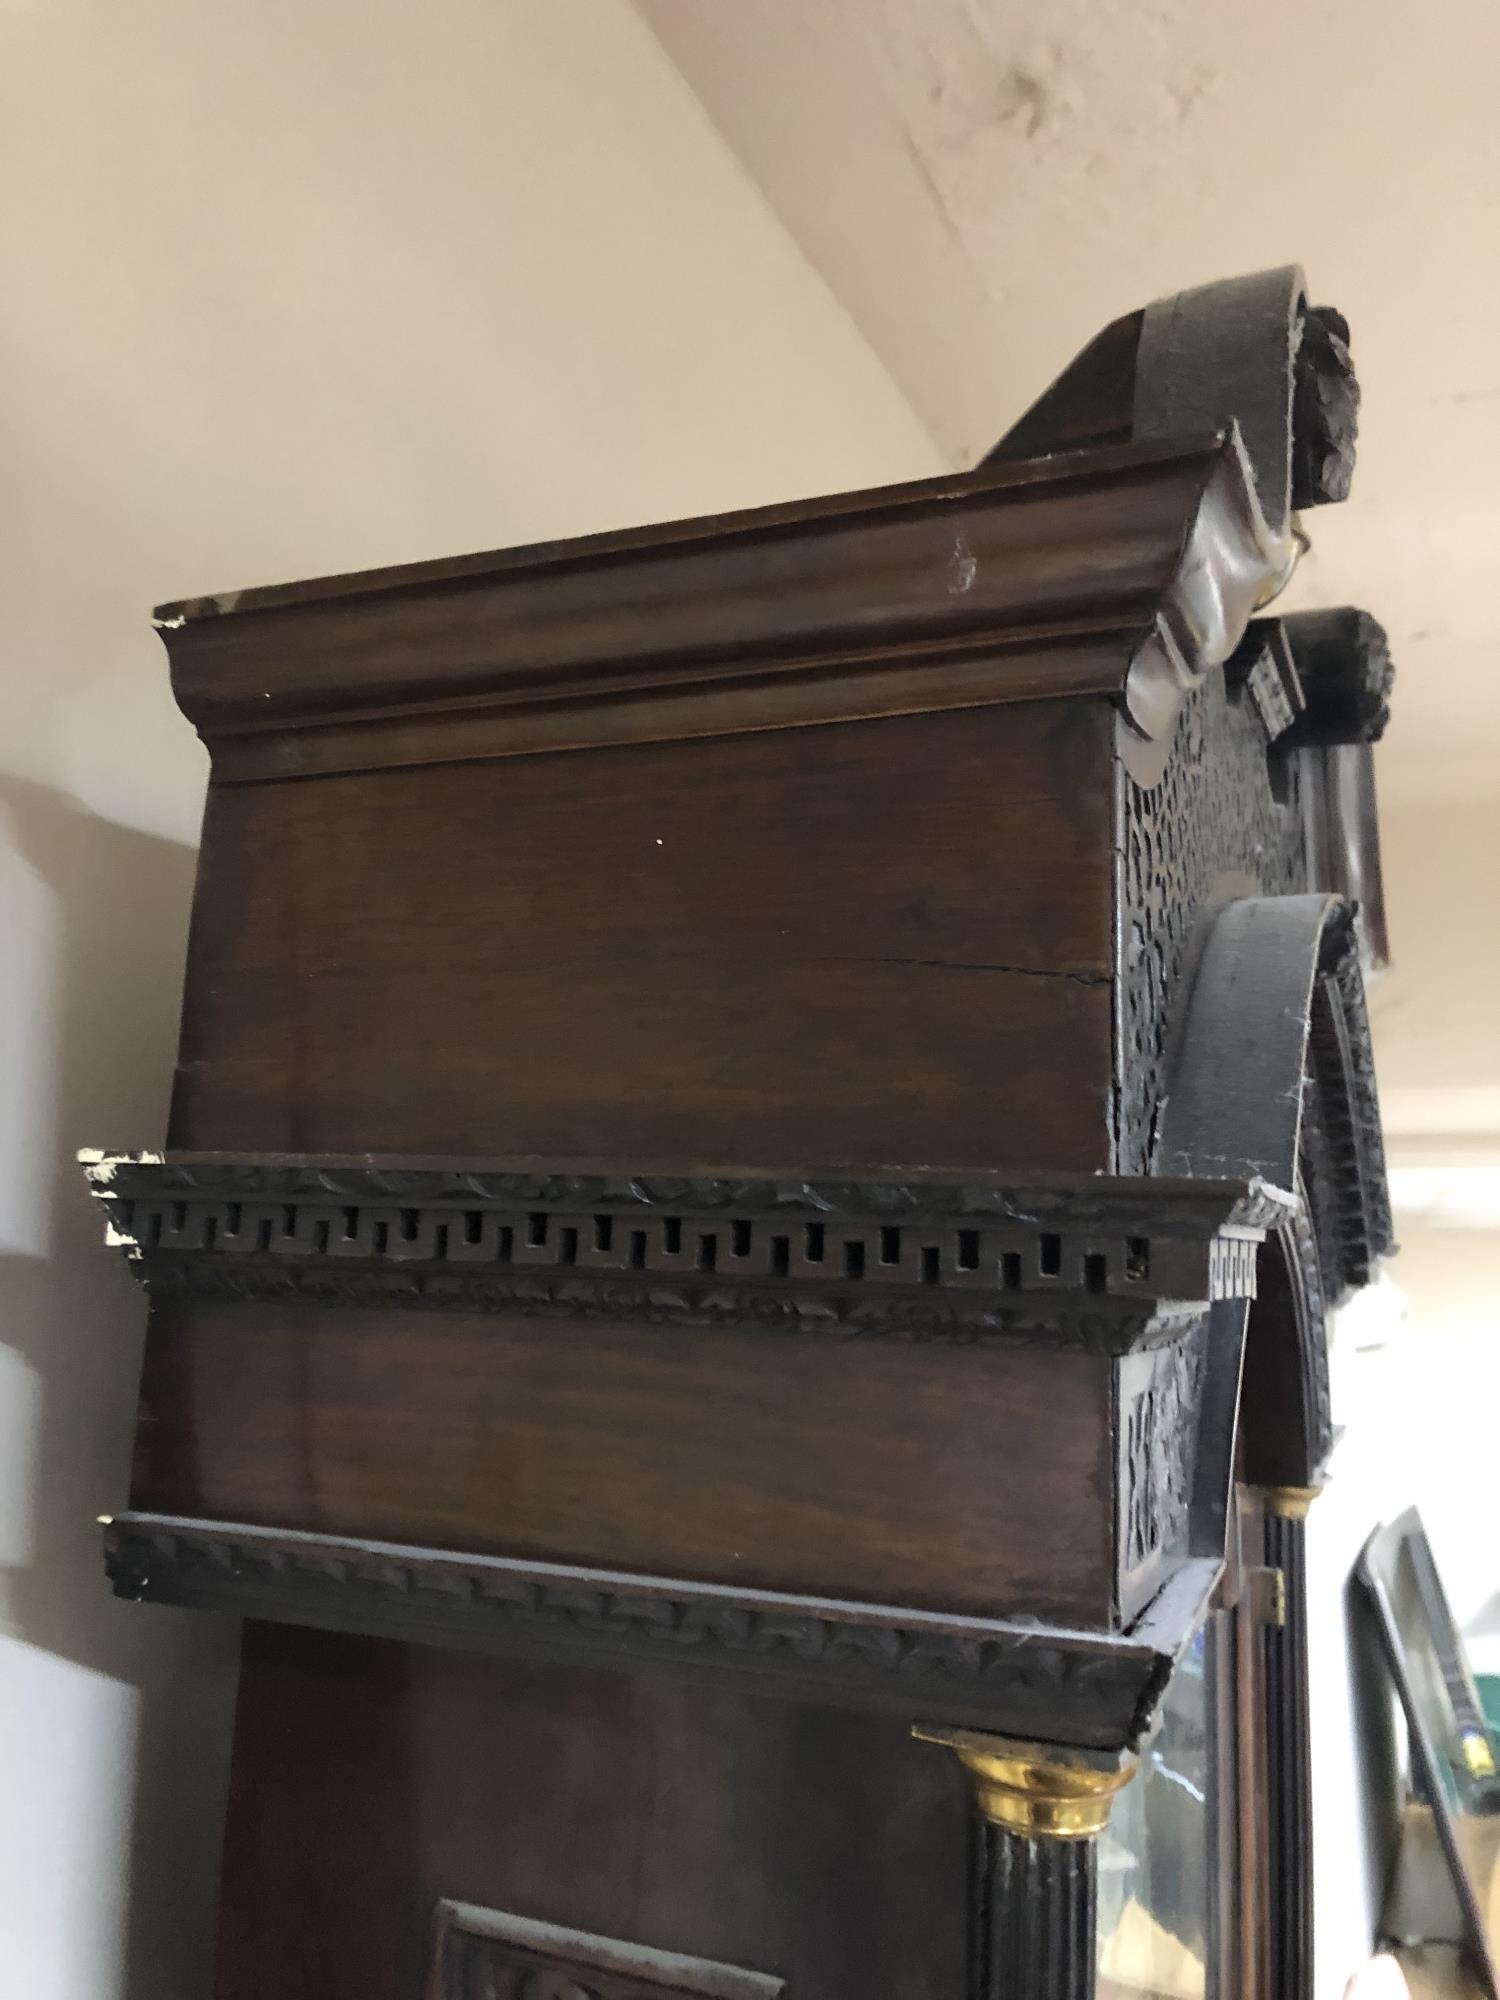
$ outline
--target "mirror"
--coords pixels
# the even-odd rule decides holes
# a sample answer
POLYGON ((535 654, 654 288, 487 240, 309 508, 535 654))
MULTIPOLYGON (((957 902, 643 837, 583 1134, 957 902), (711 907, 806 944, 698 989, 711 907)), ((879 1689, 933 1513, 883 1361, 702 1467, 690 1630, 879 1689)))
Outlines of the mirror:
POLYGON ((1401 1939, 1455 1937, 1492 2000, 1499 2000, 1492 1941, 1500 1934, 1500 1801, 1496 1749, 1419 1514, 1413 1508, 1369 1537, 1355 1572, 1373 1610, 1408 1731, 1413 1798, 1403 1817, 1402 1849, 1387 1906, 1386 1928, 1401 1939))

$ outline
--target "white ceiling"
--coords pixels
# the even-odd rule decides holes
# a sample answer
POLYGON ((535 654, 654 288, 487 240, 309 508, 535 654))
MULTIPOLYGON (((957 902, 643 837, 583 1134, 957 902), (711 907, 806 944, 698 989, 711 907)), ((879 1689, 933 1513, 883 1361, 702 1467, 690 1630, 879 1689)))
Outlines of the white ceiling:
POLYGON ((639 10, 954 463, 970 464, 1101 324, 1151 298, 1207 279, 1295 259, 1306 267, 1313 295, 1348 314, 1366 402, 1353 500, 1311 518, 1315 549, 1295 587, 1298 602, 1361 602, 1387 624, 1403 679, 1396 723, 1381 757, 1382 786, 1413 795, 1500 792, 1500 691, 1492 591, 1500 502, 1492 467, 1500 445, 1500 134, 1493 96, 1500 69, 1500 9, 1493 1, 1265 0, 1254 9, 1207 0, 842 0, 638 0, 639 10))

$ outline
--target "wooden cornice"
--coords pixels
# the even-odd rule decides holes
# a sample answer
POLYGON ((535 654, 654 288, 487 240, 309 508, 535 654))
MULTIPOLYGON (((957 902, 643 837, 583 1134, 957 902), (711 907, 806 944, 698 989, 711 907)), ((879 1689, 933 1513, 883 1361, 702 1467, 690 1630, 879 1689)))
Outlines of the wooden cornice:
POLYGON ((1014 1182, 999 1174, 879 1173, 840 1176, 743 1171, 685 1175, 560 1161, 452 1161, 171 1154, 166 1157, 85 1155, 85 1169, 117 1242, 152 1292, 214 1298, 422 1307, 639 1323, 726 1326, 849 1337, 999 1342, 1123 1352, 1171 1338, 1215 1300, 1253 1296, 1258 1243, 1291 1214, 1291 1198, 1258 1181, 1071 1175, 1014 1182))
POLYGON ((1285 569, 1285 552, 1266 528, 1237 432, 1203 440, 1093 450, 793 505, 166 605, 157 613, 179 703, 210 749, 216 782, 250 781, 777 728, 1085 694, 1113 697, 1144 738, 1169 731, 1182 688, 1227 656, 1285 569))
POLYGON ((1182 1562, 1127 1633, 1114 1633, 961 1615, 458 1552, 254 1524, 132 1511, 102 1520, 107 1572, 119 1597, 449 1646, 611 1666, 655 1665, 775 1693, 921 1720, 1046 1735, 1054 1741, 1106 1749, 1135 1746, 1147 1728, 1176 1660, 1200 1622, 1221 1565, 1201 1558, 1182 1562))

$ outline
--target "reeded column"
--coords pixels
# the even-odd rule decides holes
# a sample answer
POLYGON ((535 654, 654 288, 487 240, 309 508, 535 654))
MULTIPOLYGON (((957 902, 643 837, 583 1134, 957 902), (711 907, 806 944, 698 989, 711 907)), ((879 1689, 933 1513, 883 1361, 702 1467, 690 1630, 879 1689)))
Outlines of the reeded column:
POLYGON ((1265 1627, 1267 1761, 1271 1850, 1269 1931, 1273 1973, 1272 2000, 1308 2000, 1311 1993, 1313 1864, 1311 1830, 1311 1778, 1305 1551, 1305 1522, 1319 1487, 1271 1486, 1255 1489, 1264 1509, 1264 1561, 1281 1575, 1281 1620, 1265 1627))
POLYGON ((1088 2000, 1094 1991, 1097 1949, 1096 1839, 1107 1823, 1114 1797, 1136 1770, 1135 1758, 1022 1742, 965 1730, 917 1727, 916 1736, 954 1751, 970 1776, 982 1824, 973 1916, 974 1963, 971 1987, 974 2000, 1088 2000))

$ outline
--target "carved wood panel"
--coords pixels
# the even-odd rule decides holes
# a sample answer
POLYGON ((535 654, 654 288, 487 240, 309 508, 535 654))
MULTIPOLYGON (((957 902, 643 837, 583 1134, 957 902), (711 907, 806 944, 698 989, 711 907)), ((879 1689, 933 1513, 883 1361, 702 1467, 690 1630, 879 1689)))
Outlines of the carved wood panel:
POLYGON ((1012 1187, 997 1176, 926 1173, 846 1182, 579 1172, 565 1166, 521 1173, 471 1165, 280 1156, 100 1157, 87 1170, 118 1242, 153 1291, 223 1299, 296 1299, 325 1304, 400 1304, 659 1323, 743 1324, 850 1335, 1044 1341, 1114 1352, 1175 1331, 1193 1302, 1254 1294, 1256 1235, 1284 1218, 1278 1197, 1248 1185, 1074 1176, 1012 1187))
POLYGON ((774 2000, 786 1991, 784 1981, 758 1972, 574 1930, 476 1906, 444 1901, 438 1906, 427 2000, 774 2000))
POLYGON ((1307 888, 1300 800, 1300 770, 1291 758, 1280 765, 1284 798, 1275 797, 1268 772, 1265 724, 1248 689, 1230 693, 1224 675, 1215 671, 1182 703, 1171 757, 1159 783, 1143 789, 1119 767, 1119 962, 1116 986, 1117 1040, 1122 1062, 1117 1123, 1117 1171, 1134 1174, 1149 1170, 1170 1042, 1197 919, 1225 894, 1291 894, 1307 888))
POLYGON ((1122 1603, 1136 1603, 1149 1588, 1164 1558, 1182 1553, 1188 1547, 1195 1461, 1195 1445, 1205 1369, 1208 1322, 1204 1317, 1180 1340, 1151 1352, 1125 1358, 1119 1365, 1117 1388, 1119 1403, 1117 1494, 1117 1546, 1122 1603))

